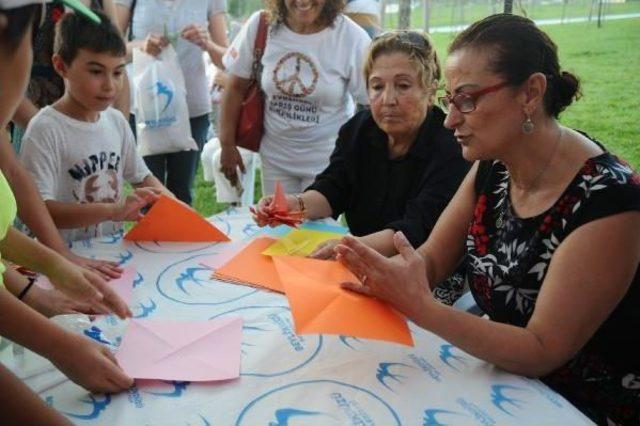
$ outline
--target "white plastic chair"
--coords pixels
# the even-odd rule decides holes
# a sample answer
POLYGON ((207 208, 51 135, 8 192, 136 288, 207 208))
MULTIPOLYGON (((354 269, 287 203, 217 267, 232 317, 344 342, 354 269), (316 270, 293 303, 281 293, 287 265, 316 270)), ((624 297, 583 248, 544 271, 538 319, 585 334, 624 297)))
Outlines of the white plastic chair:
POLYGON ((203 168, 203 176, 205 181, 210 182, 214 182, 216 190, 216 201, 223 203, 233 203, 245 207, 250 206, 254 204, 254 194, 255 172, 259 157, 254 152, 239 148, 245 168, 246 173, 242 174, 238 171, 240 178, 240 189, 232 186, 220 170, 220 143, 218 138, 212 138, 204 145, 201 155, 201 161, 203 168))

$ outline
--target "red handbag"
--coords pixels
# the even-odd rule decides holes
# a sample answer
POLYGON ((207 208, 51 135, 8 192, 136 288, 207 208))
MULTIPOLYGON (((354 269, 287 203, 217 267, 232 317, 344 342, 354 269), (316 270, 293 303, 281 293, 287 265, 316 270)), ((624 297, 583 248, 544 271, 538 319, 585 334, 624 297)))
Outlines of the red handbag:
POLYGON ((263 125, 264 115, 264 95, 260 87, 261 65, 261 59, 265 49, 268 26, 267 17, 267 12, 261 12, 259 25, 254 45, 254 58, 252 70, 252 81, 241 106, 236 132, 236 145, 255 152, 259 151, 261 141, 264 129, 263 125))

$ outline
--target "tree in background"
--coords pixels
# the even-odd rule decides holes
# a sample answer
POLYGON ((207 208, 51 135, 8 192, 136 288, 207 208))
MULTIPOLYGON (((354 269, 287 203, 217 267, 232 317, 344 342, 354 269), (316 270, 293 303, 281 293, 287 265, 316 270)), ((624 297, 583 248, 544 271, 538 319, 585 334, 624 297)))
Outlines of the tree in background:
POLYGON ((411 0, 399 0, 399 12, 398 25, 398 29, 409 29, 411 21, 411 0))

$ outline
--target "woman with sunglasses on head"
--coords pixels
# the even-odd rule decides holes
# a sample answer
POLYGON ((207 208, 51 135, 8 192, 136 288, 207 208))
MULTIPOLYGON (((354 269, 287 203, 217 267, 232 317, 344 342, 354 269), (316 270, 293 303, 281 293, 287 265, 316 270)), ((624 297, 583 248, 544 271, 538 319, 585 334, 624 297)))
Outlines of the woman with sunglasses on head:
POLYGON ((511 15, 494 15, 477 22, 457 36, 450 48, 445 70, 447 94, 443 103, 449 112, 444 125, 453 129, 466 159, 476 162, 426 242, 415 252, 401 233, 395 234, 395 243, 401 255, 389 261, 350 237, 337 247, 338 257, 358 276, 366 275, 364 284, 346 284, 350 289, 388 301, 418 325, 437 334, 468 353, 511 372, 540 378, 599 424, 637 424, 640 420, 640 308, 640 176, 589 136, 559 125, 557 117, 578 94, 579 79, 559 67, 556 45, 529 19, 511 15), (466 278, 476 301, 491 321, 435 303, 429 287, 451 272, 466 255, 466 278))
MULTIPOLYGON (((469 164, 462 158, 460 146, 456 144, 452 132, 443 126, 445 115, 442 110, 433 104, 441 72, 435 49, 426 35, 418 32, 397 31, 387 33, 374 40, 365 61, 364 74, 371 108, 358 113, 341 128, 329 165, 302 194, 286 195, 290 210, 302 210, 305 219, 315 219, 344 214, 351 233, 363 243, 385 256, 397 254, 393 241, 394 232, 403 231, 415 248, 425 241, 469 169, 469 164)), ((317 258, 326 259, 334 257, 334 248, 340 240, 331 240, 319 246, 311 256, 317 258)), ((264 225, 262 218, 271 206, 272 195, 259 201, 256 218, 258 225, 264 225)))

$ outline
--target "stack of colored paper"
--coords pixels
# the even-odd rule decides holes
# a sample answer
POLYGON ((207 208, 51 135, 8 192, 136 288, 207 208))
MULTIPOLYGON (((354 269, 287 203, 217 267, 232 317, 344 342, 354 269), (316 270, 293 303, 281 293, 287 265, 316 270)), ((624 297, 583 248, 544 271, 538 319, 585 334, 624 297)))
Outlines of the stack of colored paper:
POLYGON ((286 255, 293 256, 308 256, 321 244, 329 240, 341 239, 345 234, 334 232, 320 231, 309 229, 295 229, 283 236, 262 253, 265 255, 272 256, 286 255))
POLYGON ((381 301, 342 289, 341 282, 355 282, 359 280, 339 262, 318 260, 297 256, 268 256, 264 254, 277 244, 275 239, 264 237, 255 239, 226 263, 216 270, 212 278, 234 283, 254 286, 285 293, 292 311, 296 332, 301 334, 306 333, 335 334, 382 340, 412 345, 413 341, 405 319, 394 310, 381 301))
POLYGON ((225 264, 213 273, 212 278, 228 282, 260 287, 283 293, 283 289, 277 272, 274 265, 272 257, 262 254, 268 247, 275 243, 276 240, 266 237, 261 237, 255 239, 232 258, 225 264))
POLYGON ((282 224, 294 227, 297 227, 303 220, 303 213, 300 211, 290 211, 288 207, 284 190, 280 182, 277 180, 272 203, 268 207, 266 213, 259 212, 252 207, 249 210, 270 226, 276 226, 282 224))

